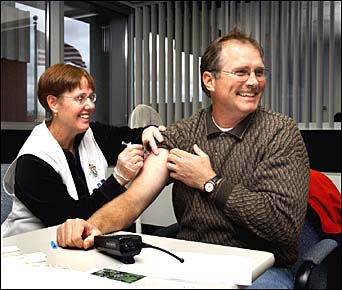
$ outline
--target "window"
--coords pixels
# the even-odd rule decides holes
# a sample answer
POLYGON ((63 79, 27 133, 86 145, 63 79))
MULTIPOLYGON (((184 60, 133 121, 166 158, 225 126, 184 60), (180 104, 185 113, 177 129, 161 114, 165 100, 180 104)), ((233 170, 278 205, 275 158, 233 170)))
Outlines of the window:
POLYGON ((25 1, 5 1, 1 3, 1 121, 10 122, 40 122, 45 116, 45 112, 37 100, 36 91, 36 86, 38 78, 45 69, 45 55, 42 59, 40 51, 45 51, 45 38, 40 37, 45 33, 45 1, 30 1, 28 5, 25 1))
MULTIPOLYGON (((77 18, 64 17, 64 62, 69 63, 83 67, 90 71, 90 24, 77 19, 77 18)), ((89 17, 89 14, 86 16, 89 17)))
POLYGON ((128 117, 127 108, 127 86, 128 88, 126 73, 127 54, 125 41, 126 35, 127 15, 116 12, 115 8, 115 4, 110 4, 103 8, 99 2, 95 5, 84 1, 64 1, 64 62, 67 63, 71 62, 77 65, 82 66, 94 77, 96 84, 96 93, 98 97, 96 104, 96 110, 91 120, 114 125, 126 125, 128 117), (109 6, 114 9, 109 9, 109 6))
POLYGON ((131 10, 117 5, 100 2, 93 4, 83 1, 1 1, 1 119, 2 129, 31 129, 45 118, 46 113, 37 100, 36 87, 40 76, 48 65, 60 62, 64 51, 64 62, 85 67, 95 79, 98 99, 93 120, 116 125, 127 125, 128 115, 127 44, 127 19, 131 10), (46 35, 46 31, 50 31, 51 35, 46 35), (64 35, 60 35, 60 31, 64 31, 64 35), (62 15, 64 7, 64 22, 62 15))

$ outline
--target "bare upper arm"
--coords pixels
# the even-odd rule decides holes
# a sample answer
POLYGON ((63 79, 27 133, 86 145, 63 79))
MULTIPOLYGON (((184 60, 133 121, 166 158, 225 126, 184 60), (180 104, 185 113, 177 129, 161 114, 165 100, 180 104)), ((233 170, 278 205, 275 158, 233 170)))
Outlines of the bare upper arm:
POLYGON ((156 189, 160 187, 160 190, 165 186, 168 180, 169 176, 169 171, 167 168, 167 158, 169 154, 169 150, 163 148, 159 148, 160 151, 158 155, 153 154, 149 154, 145 160, 143 167, 136 178, 131 185, 132 186, 139 181, 149 187, 155 184, 156 189))

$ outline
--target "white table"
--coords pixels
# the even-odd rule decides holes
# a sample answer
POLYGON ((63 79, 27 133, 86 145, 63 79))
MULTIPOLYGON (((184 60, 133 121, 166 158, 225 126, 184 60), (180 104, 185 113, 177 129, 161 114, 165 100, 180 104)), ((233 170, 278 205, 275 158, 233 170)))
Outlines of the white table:
MULTIPOLYGON (((61 265, 70 269, 84 272, 88 272, 93 269, 108 268, 117 269, 123 264, 112 257, 93 249, 88 250, 74 249, 64 249, 60 247, 56 249, 52 249, 50 241, 56 241, 56 227, 51 227, 2 239, 2 246, 17 246, 23 253, 44 252, 47 256, 47 264, 52 265, 61 265)), ((186 252, 241 256, 248 256, 252 258, 253 281, 255 279, 274 264, 274 257, 272 253, 262 251, 250 250, 233 247, 223 246, 196 242, 145 235, 141 235, 143 242, 151 244, 168 250, 175 253, 180 252, 186 252)), ((240 286, 215 283, 198 283, 175 280, 169 280, 150 277, 146 277, 133 283, 133 287, 144 288, 238 288, 240 286)), ((118 234, 123 234, 128 232, 118 232, 118 234)), ((214 267, 208 266, 209 271, 214 267)), ((161 256, 167 254, 160 252, 161 256)), ((33 282, 32 289, 35 281, 30 281, 33 282)))

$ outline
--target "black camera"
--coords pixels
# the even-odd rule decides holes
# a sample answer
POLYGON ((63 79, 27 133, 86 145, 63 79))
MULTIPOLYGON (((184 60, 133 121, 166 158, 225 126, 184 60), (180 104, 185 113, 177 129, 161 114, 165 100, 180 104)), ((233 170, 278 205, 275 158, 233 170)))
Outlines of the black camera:
POLYGON ((164 252, 172 256, 177 259, 183 264, 184 260, 166 250, 143 242, 141 236, 137 235, 128 235, 130 234, 122 235, 117 235, 111 234, 109 235, 99 235, 94 237, 94 245, 97 250, 104 252, 112 256, 122 262, 126 264, 131 264, 135 263, 134 256, 140 254, 142 248, 153 248, 164 252))
POLYGON ((140 254, 142 247, 143 249, 143 243, 140 235, 99 235, 94 237, 94 244, 95 248, 112 256, 118 259, 124 263, 129 264, 134 263, 134 256, 140 254))

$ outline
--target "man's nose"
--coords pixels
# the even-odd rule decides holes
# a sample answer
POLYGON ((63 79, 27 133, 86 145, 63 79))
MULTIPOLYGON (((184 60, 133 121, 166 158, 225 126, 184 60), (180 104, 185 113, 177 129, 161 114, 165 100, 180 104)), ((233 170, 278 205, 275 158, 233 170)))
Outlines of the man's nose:
POLYGON ((247 79, 246 84, 251 85, 255 85, 259 83, 259 82, 256 77, 254 70, 253 73, 252 71, 249 75, 249 78, 247 79))

